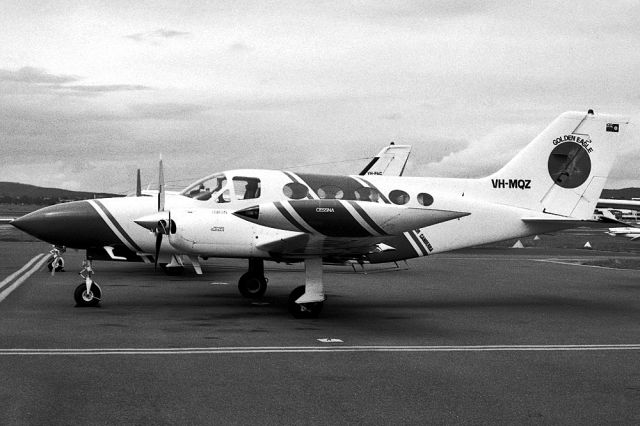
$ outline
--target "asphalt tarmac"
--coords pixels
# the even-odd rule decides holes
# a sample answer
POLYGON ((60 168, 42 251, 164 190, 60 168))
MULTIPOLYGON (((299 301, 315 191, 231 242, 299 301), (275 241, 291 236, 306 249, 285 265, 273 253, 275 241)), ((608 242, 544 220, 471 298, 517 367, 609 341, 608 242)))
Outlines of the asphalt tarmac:
POLYGON ((150 265, 95 262, 96 280, 103 289, 103 302, 100 308, 76 308, 72 299, 83 254, 67 252, 65 272, 51 276, 42 265, 48 245, 34 242, 0 242, 2 293, 22 276, 28 277, 0 302, 0 424, 456 424, 640 423, 640 271, 584 266, 579 264, 596 260, 634 258, 638 255, 582 250, 538 248, 521 249, 481 248, 408 261, 408 268, 392 269, 368 268, 365 275, 343 267, 326 267, 325 282, 328 298, 320 319, 295 320, 286 312, 288 293, 304 279, 301 265, 266 264, 270 289, 259 304, 240 297, 236 284, 245 267, 244 261, 215 259, 205 262, 203 277, 188 271, 182 276, 170 278, 150 265))

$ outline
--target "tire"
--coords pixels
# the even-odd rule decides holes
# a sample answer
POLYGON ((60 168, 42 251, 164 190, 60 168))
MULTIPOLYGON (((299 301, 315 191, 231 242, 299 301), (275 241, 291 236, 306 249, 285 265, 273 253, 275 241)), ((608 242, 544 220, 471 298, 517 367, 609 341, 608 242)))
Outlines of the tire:
POLYGON ((305 293, 305 286, 298 286, 290 294, 288 301, 288 310, 296 319, 317 318, 320 314, 323 307, 323 302, 319 302, 300 304, 294 302, 305 293))
POLYGON ((249 273, 245 273, 240 279, 238 284, 238 288, 242 296, 247 298, 254 299, 258 299, 264 296, 267 289, 267 281, 265 277, 254 275, 249 273))
POLYGON ((169 276, 179 276, 183 274, 185 269, 184 266, 172 266, 170 267, 166 265, 168 264, 160 264, 160 266, 164 273, 169 276))
POLYGON ((90 288, 91 294, 89 295, 86 294, 86 283, 82 283, 75 289, 74 294, 74 298, 76 303, 76 307, 94 307, 99 306, 102 296, 100 287, 95 283, 92 283, 90 288))
MULTIPOLYGON (((56 267, 55 272, 59 272, 64 271, 64 267, 62 262, 60 262, 56 267)), ((52 260, 47 263, 47 267, 50 272, 53 270, 53 266, 54 260, 52 260)))

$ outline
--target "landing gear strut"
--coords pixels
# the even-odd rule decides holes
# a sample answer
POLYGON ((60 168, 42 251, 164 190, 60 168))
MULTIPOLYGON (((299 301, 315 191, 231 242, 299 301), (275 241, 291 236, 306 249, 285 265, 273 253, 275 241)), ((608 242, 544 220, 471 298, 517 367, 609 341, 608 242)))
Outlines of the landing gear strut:
POLYGON ((83 269, 79 274, 85 281, 76 288, 74 292, 74 297, 77 307, 94 307, 99 305, 102 296, 100 287, 93 281, 92 276, 94 274, 91 260, 83 260, 83 269))
POLYGON ((249 258, 249 268, 248 272, 241 276, 238 285, 239 290, 242 295, 247 298, 256 299, 260 298, 265 294, 267 287, 267 280, 264 276, 264 263, 263 259, 255 258, 249 258))
POLYGON ((184 265, 181 259, 172 254, 171 260, 168 264, 164 263, 159 264, 164 273, 169 276, 178 276, 184 274, 184 265))
POLYGON ((289 312, 296 318, 317 318, 321 312, 323 307, 323 303, 326 298, 324 294, 322 276, 323 272, 322 267, 322 258, 312 258, 305 260, 305 285, 297 287, 290 293, 288 305, 289 312))

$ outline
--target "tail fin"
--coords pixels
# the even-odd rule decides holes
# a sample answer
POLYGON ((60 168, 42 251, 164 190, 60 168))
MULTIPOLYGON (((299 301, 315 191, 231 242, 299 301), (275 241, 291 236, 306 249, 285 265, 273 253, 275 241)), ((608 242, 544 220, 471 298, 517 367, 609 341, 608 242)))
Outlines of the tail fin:
POLYGON ((358 175, 375 175, 398 176, 402 176, 405 166, 411 151, 411 145, 396 145, 392 142, 390 145, 382 149, 372 160, 358 175))
POLYGON ((579 219, 587 219, 591 218, 607 178, 623 141, 623 131, 629 121, 629 117, 595 114, 590 109, 588 113, 568 112, 562 114, 503 168, 486 179, 491 192, 490 199, 495 202, 547 213, 579 219))

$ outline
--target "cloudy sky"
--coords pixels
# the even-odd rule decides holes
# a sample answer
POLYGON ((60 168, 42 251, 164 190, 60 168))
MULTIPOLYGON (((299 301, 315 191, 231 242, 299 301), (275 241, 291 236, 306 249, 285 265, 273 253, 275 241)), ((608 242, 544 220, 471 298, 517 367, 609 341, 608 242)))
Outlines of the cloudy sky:
MULTIPOLYGON (((127 1, 3 0, 0 17, 0 180, 66 188, 126 193, 135 187, 135 169, 141 167, 145 183, 157 179, 156 163, 160 152, 165 160, 167 178, 177 188, 205 174, 231 168, 290 168, 297 171, 355 173, 389 140, 415 146, 407 174, 478 178, 496 170, 561 112, 594 108, 597 112, 622 113, 637 118, 640 111, 640 1, 437 1, 433 0, 399 1, 225 1, 127 1)), ((640 137, 635 137, 636 145, 620 161, 607 187, 640 186, 640 137)))

